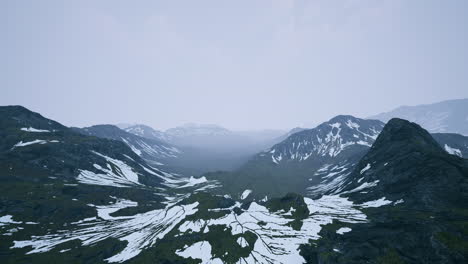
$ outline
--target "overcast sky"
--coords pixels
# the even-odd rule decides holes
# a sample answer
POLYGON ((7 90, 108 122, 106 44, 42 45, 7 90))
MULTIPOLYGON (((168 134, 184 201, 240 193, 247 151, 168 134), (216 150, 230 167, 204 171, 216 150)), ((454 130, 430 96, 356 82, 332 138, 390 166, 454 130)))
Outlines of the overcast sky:
POLYGON ((104 123, 136 122, 163 129, 189 122, 218 124, 231 129, 291 128, 300 125, 311 126, 339 114, 350 114, 363 117, 390 110, 398 106, 437 102, 442 100, 468 97, 468 0, 341 0, 307 0, 183 1, 38 1, 2 0, 0 6, 0 105, 20 104, 66 125, 83 126, 104 123))

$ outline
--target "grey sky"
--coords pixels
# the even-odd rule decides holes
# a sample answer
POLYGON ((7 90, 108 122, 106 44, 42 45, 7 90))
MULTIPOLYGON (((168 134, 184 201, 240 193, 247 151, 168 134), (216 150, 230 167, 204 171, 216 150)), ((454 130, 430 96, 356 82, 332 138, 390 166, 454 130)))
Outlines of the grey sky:
POLYGON ((468 97, 468 0, 390 0, 296 1, 292 0, 198 1, 41 1, 2 0, 0 4, 0 105, 20 104, 68 125, 82 126, 103 123, 133 122, 146 124, 162 129, 188 122, 215 123, 233 129, 288 128, 318 123, 338 114, 366 116, 389 110, 400 105, 411 105, 468 97))

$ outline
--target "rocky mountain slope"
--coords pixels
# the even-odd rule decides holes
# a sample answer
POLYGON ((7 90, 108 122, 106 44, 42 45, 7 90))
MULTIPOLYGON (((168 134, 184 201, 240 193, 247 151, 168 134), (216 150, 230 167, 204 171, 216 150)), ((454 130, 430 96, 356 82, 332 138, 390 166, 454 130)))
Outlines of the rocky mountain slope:
POLYGON ((190 213, 190 206, 176 205, 181 199, 187 198, 187 194, 215 187, 215 183, 209 183, 203 178, 186 178, 156 169, 148 164, 123 142, 84 135, 19 106, 0 107, 0 214, 0 235, 2 239, 0 246, 0 258, 2 263, 41 263, 53 260, 64 263, 95 263, 114 256, 114 260, 129 258, 128 254, 138 254, 140 248, 151 244, 156 237, 163 238, 169 227, 181 221, 185 215, 190 213), (127 237, 129 230, 137 231, 144 219, 149 226, 147 231, 155 238, 148 238, 145 232, 136 237, 127 237), (49 251, 64 242, 67 249, 62 247, 49 253, 49 251), (46 239, 52 234, 57 234, 53 240, 46 239), (33 253, 47 253, 42 255, 33 253))
POLYGON ((363 223, 349 225, 338 221, 319 233, 325 238, 308 247, 310 263, 465 263, 468 257, 466 238, 468 234, 467 224, 468 184, 468 160, 447 153, 433 138, 429 133, 416 124, 400 119, 391 119, 370 150, 361 160, 351 175, 347 177, 339 194, 362 207, 369 220, 363 223))
MULTIPOLYGON (((256 157, 275 171, 294 173, 297 165, 312 178, 317 177, 319 181, 308 181, 300 189, 304 195, 287 193, 283 196, 258 196, 259 191, 276 179, 265 178, 236 197, 223 179, 214 180, 181 176, 153 167, 122 141, 84 135, 21 107, 0 107, 0 238, 0 262, 5 263, 178 263, 440 263, 465 263, 468 257, 467 248, 468 160, 447 152, 445 144, 454 148, 463 146, 465 138, 454 135, 436 135, 437 140, 418 125, 399 119, 390 120, 376 138, 369 132, 378 131, 378 121, 362 120, 343 115, 321 125, 319 130, 294 133, 290 152, 281 144, 256 157), (295 143, 308 140, 311 150, 304 151, 295 143), (309 187, 318 187, 319 191, 309 192, 309 187), (370 147, 360 141, 369 140, 370 147), (351 166, 339 165, 350 161, 351 166), (323 163, 310 163, 317 159, 323 163)), ((287 185, 291 178, 275 184, 287 185)), ((263 178, 260 173, 249 176, 263 178)))

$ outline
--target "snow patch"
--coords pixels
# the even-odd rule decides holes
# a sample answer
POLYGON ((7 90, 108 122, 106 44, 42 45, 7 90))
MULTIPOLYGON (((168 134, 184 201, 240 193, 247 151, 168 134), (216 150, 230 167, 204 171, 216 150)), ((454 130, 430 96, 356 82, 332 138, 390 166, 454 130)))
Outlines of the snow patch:
POLYGON ((377 200, 367 202, 361 205, 361 207, 367 208, 372 207, 379 207, 392 203, 392 201, 386 200, 385 197, 383 197, 377 200))
POLYGON ((1 217, 0 218, 0 226, 4 226, 10 224, 20 224, 23 222, 17 222, 13 220, 13 216, 11 215, 6 215, 1 217))
POLYGON ((17 147, 22 147, 35 144, 45 144, 49 142, 50 143, 57 143, 60 141, 55 140, 46 141, 48 140, 42 140, 36 139, 38 140, 35 140, 27 142, 23 142, 21 141, 14 145, 12 149, 16 148, 17 147))
POLYGON ((448 152, 450 154, 455 155, 461 157, 462 157, 462 154, 461 150, 454 148, 451 147, 446 144, 445 145, 444 147, 447 153, 448 152))
POLYGON ((222 263, 222 261, 218 259, 212 259, 211 249, 213 249, 208 241, 201 241, 193 244, 181 250, 177 250, 175 253, 180 256, 184 258, 187 258, 200 259, 202 264, 207 264, 222 263))
POLYGON ((30 127, 28 128, 21 128, 22 131, 31 132, 41 133, 50 132, 49 130, 43 130, 30 127))
POLYGON ((85 184, 96 185, 112 186, 117 187, 128 187, 137 185, 141 185, 138 180, 138 174, 134 172, 132 168, 123 161, 111 158, 97 152, 93 151, 91 152, 105 159, 107 163, 107 168, 104 168, 97 164, 92 165, 102 173, 96 173, 91 171, 85 170, 79 170, 80 174, 76 177, 78 181, 85 184), (117 168, 112 168, 111 164, 115 167, 117 168))
POLYGON ((341 235, 348 232, 352 231, 352 229, 347 227, 341 227, 343 228, 339 228, 336 232, 336 233, 341 235))
POLYGON ((246 189, 246 191, 245 189, 243 193, 242 193, 240 198, 243 200, 247 198, 250 194, 252 191, 253 190, 246 189))
POLYGON ((237 242, 242 248, 250 246, 249 245, 247 241, 244 237, 239 237, 237 240, 237 242))
POLYGON ((360 172, 361 175, 365 172, 371 168, 371 164, 369 163, 368 163, 365 168, 363 168, 360 172))

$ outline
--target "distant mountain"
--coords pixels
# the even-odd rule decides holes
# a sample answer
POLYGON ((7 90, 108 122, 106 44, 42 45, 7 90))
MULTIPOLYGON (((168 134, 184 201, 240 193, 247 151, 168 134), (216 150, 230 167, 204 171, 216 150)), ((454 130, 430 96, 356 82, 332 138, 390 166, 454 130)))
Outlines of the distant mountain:
POLYGON ((468 258, 465 239, 468 234, 466 227, 468 196, 468 160, 447 153, 429 133, 416 124, 400 119, 392 119, 388 123, 371 148, 348 177, 339 193, 343 197, 365 209, 368 220, 364 223, 353 224, 338 222, 319 233, 324 238, 315 245, 308 247, 312 252, 307 253, 313 261, 332 263, 465 263, 468 258))
POLYGON ((289 137, 290 136, 294 134, 302 131, 307 130, 307 128, 297 127, 292 129, 286 133, 284 133, 281 135, 273 139, 272 142, 271 146, 274 145, 275 145, 283 141, 289 137))
POLYGON ((136 125, 125 128, 125 131, 144 138, 161 141, 174 146, 182 152, 177 156, 177 160, 175 165, 171 159, 170 164, 176 166, 175 170, 185 174, 193 174, 198 175, 209 171, 224 170, 233 170, 245 162, 253 155, 269 147, 278 141, 274 141, 278 136, 283 134, 283 131, 275 130, 243 131, 232 131, 217 125, 187 124, 182 126, 169 129, 166 132, 158 131, 146 125, 136 125))
POLYGON ((165 133, 170 140, 170 142, 177 146, 194 148, 206 151, 234 151, 249 152, 248 149, 251 148, 248 143, 250 143, 248 139, 244 136, 217 125, 212 125, 194 124, 190 123, 177 127, 166 130, 165 133))
POLYGON ((255 144, 259 145, 263 145, 267 148, 268 148, 282 140, 278 141, 278 137, 279 138, 283 137, 285 134, 289 134, 287 132, 283 130, 269 129, 265 129, 261 130, 253 130, 235 131, 235 134, 236 133, 247 138, 252 142, 255 144))
MULTIPOLYGON (((267 150, 258 154, 237 170, 233 172, 219 172, 207 174, 207 177, 220 180, 228 191, 234 195, 239 195, 246 189, 254 190, 252 196, 259 198, 285 195, 288 191, 303 194, 311 191, 306 188, 315 185, 322 181, 321 174, 336 169, 342 172, 352 170, 354 166, 367 151, 377 137, 384 125, 382 121, 361 119, 350 116, 340 115, 312 129, 307 129, 293 134, 286 139, 267 150)), ((326 179, 332 181, 333 177, 326 179)))
POLYGON ((173 161, 180 155, 181 151, 177 148, 169 144, 156 139, 152 139, 141 137, 125 131, 113 125, 96 125, 91 127, 81 128, 72 128, 76 131, 86 135, 93 136, 121 141, 122 142, 129 146, 134 153, 141 157, 154 166, 168 164, 172 165, 173 161))
POLYGON ((123 129, 133 126, 138 125, 135 123, 119 123, 114 125, 121 129, 123 129))
POLYGON ((211 124, 201 124, 189 123, 182 126, 177 127, 166 130, 167 134, 177 138, 181 138, 195 136, 222 136, 231 135, 234 133, 227 129, 217 125, 211 124))
POLYGON ((304 161, 312 157, 335 157, 346 151, 351 147, 360 145, 370 147, 380 132, 384 125, 382 122, 375 120, 367 120, 356 118, 352 116, 347 116, 344 115, 335 117, 313 129, 305 130, 295 133, 282 142, 272 147, 269 151, 271 158, 274 163, 287 162, 291 160, 304 161))
POLYGON ((436 141, 440 144, 443 149, 450 154, 465 158, 468 158, 468 137, 457 134, 447 133, 434 133, 432 135, 436 141))
POLYGON ((154 140, 162 141, 168 143, 171 141, 169 134, 156 130, 151 127, 144 125, 140 124, 138 125, 134 125, 123 128, 123 130, 124 130, 135 135, 149 139, 154 140))
POLYGON ((468 99, 460 99, 456 100, 450 100, 432 104, 413 106, 403 106, 389 112, 383 113, 370 117, 370 118, 379 120, 386 122, 393 118, 402 118, 419 124, 430 132, 433 133, 455 133, 464 135, 468 135, 468 99))

